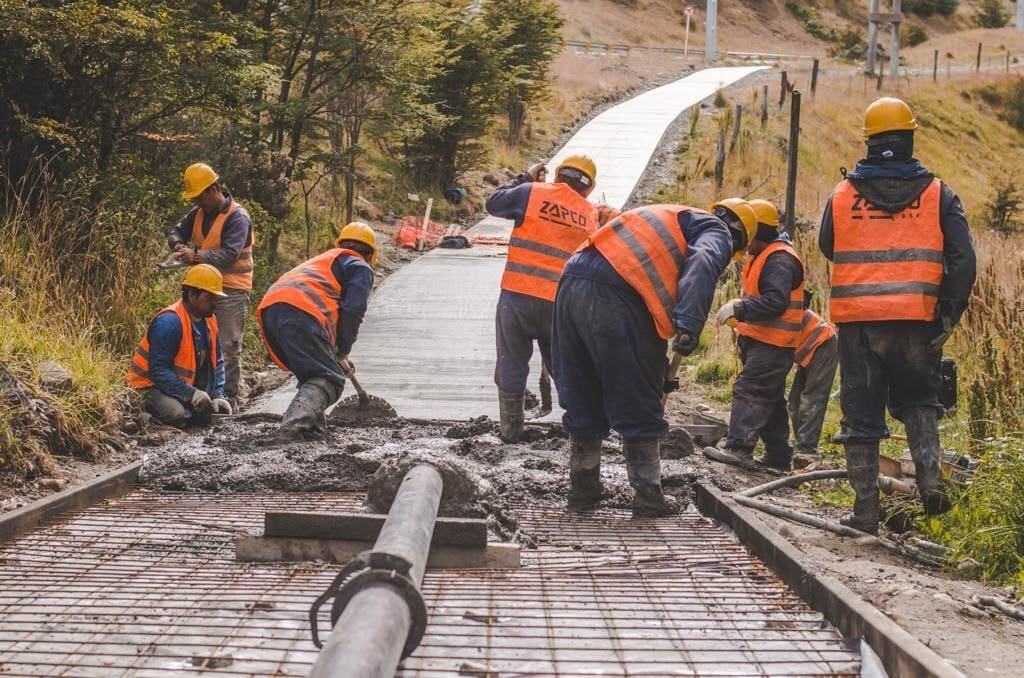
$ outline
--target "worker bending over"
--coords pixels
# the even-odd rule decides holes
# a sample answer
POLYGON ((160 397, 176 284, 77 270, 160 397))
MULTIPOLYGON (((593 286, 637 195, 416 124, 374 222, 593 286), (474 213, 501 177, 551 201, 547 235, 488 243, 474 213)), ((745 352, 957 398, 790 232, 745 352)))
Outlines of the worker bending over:
POLYGON ((232 407, 224 395, 225 373, 215 313, 219 301, 224 298, 221 273, 211 265, 201 264, 190 268, 183 280, 180 299, 161 311, 152 319, 133 356, 126 378, 127 385, 141 392, 146 410, 163 424, 183 428, 187 425, 202 426, 209 424, 211 413, 232 414, 232 407))
POLYGON ((538 181, 545 169, 540 163, 494 191, 485 204, 490 215, 514 220, 496 314, 496 353, 495 382, 498 388, 501 438, 507 442, 515 442, 521 435, 524 423, 524 400, 534 340, 539 344, 543 365, 551 369, 551 339, 553 307, 559 278, 566 262, 580 245, 598 226, 597 208, 587 200, 596 182, 596 167, 589 157, 573 154, 556 167, 554 183, 538 181))
POLYGON ((168 244, 179 260, 190 265, 202 263, 214 266, 222 272, 225 296, 218 305, 216 314, 223 346, 226 379, 225 394, 236 407, 241 377, 240 359, 245 322, 253 283, 253 248, 255 236, 252 222, 248 212, 235 201, 230 194, 222 190, 218 176, 209 165, 196 163, 185 169, 183 199, 192 201, 194 205, 174 228, 168 238, 168 244), (193 245, 197 251, 190 249, 189 244, 193 245))
POLYGON ((808 307, 804 312, 800 337, 793 357, 797 367, 788 398, 788 408, 796 444, 796 453, 814 459, 819 457, 818 446, 838 363, 838 342, 834 328, 808 307))
POLYGON ((695 350, 712 301, 717 281, 735 251, 742 251, 755 224, 745 224, 729 209, 716 210, 715 214, 679 205, 654 205, 625 212, 593 234, 565 266, 555 303, 553 342, 553 375, 564 415, 563 422, 570 435, 570 480, 569 509, 576 511, 592 510, 601 500, 600 460, 602 441, 614 428, 622 437, 629 481, 635 492, 632 507, 634 516, 655 516, 676 513, 679 505, 663 495, 660 474, 660 438, 668 431, 662 401, 667 379, 667 339, 673 339, 673 349, 686 356, 695 350))
POLYGON ((910 107, 900 99, 881 98, 866 108, 863 129, 868 154, 837 186, 824 211, 819 239, 821 251, 832 261, 830 314, 838 329, 841 387, 842 427, 837 439, 844 443, 849 477, 856 493, 854 511, 845 524, 875 534, 879 521, 879 440, 890 436, 885 417, 886 404, 893 416, 904 423, 916 472, 917 483, 926 512, 934 515, 950 508, 940 472, 941 454, 938 419, 943 409, 939 402, 941 349, 966 308, 976 277, 976 259, 965 213, 958 196, 913 157, 914 135, 918 126, 910 107))
POLYGON ((374 279, 373 267, 377 262, 376 236, 369 225, 355 221, 342 228, 333 248, 293 268, 270 287, 256 311, 263 341, 271 357, 281 369, 295 373, 299 389, 282 417, 279 433, 282 440, 322 437, 325 432, 325 412, 341 395, 345 382, 344 374, 352 365, 343 366, 355 341, 366 310, 374 279))
POLYGON ((716 321, 720 326, 734 318, 742 367, 734 382, 728 435, 721 446, 704 448, 705 456, 716 461, 747 467, 757 466, 752 454, 759 438, 764 442, 765 454, 762 463, 772 469, 789 471, 792 455, 785 390, 787 377, 794 360, 794 350, 799 343, 804 315, 803 266, 787 235, 779 230, 777 212, 771 202, 734 204, 733 199, 722 203, 740 213, 748 209, 753 214, 758 228, 747 249, 748 255, 741 273, 742 298, 730 300, 716 313, 716 321))

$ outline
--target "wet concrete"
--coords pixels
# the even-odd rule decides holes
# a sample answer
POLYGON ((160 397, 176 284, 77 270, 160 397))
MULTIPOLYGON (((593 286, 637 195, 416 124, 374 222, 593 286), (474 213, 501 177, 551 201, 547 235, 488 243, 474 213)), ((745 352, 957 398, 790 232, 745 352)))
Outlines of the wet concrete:
MULTIPOLYGON (((388 277, 375 292, 353 353, 361 381, 369 392, 389 400, 400 416, 429 419, 458 419, 482 415, 497 416, 497 398, 492 376, 495 361, 494 314, 507 249, 500 246, 478 246, 464 250, 433 250, 388 277)), ((580 129, 551 160, 550 169, 568 154, 585 153, 596 159, 599 181, 590 199, 616 206, 626 204, 671 123, 691 106, 763 67, 706 69, 644 93, 602 112, 580 129)), ((507 239, 512 227, 511 221, 488 217, 473 227, 467 234, 507 239)), ((286 386, 262 401, 257 408, 269 412, 283 412, 294 392, 286 386)), ((540 362, 536 354, 531 365, 531 386, 539 380, 540 362)), ((562 414, 557 406, 544 420, 558 420, 562 414)))

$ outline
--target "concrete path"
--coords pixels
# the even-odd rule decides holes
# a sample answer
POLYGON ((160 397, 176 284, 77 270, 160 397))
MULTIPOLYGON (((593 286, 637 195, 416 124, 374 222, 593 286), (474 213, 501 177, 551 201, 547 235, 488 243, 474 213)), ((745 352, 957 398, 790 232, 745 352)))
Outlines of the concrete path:
MULTIPOLYGON (((494 314, 506 253, 505 247, 481 246, 462 251, 435 249, 391 275, 376 291, 352 355, 362 384, 370 393, 387 399, 402 417, 460 420, 481 415, 497 416, 497 396, 493 378, 494 360, 494 314)), ((590 199, 618 207, 625 205, 671 124, 685 110, 764 67, 709 68, 637 96, 603 112, 584 126, 562 147, 549 164, 549 177, 562 157, 583 152, 594 159, 598 168, 597 187, 590 199)), ((508 238, 513 222, 489 217, 476 224, 468 233, 508 238)), ((266 397, 258 406, 262 411, 283 412, 294 393, 293 382, 266 397)), ((535 392, 540 372, 539 353, 534 356, 529 387, 535 392)), ((557 410, 548 418, 558 418, 557 410)))

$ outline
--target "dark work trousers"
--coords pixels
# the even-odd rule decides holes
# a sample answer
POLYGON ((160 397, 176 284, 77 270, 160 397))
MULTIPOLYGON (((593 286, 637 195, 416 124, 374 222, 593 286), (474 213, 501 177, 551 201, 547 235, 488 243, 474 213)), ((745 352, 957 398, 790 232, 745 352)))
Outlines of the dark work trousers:
POLYGON ((816 454, 838 363, 838 339, 832 336, 816 348, 807 367, 797 366, 788 399, 789 410, 798 452, 816 454))
POLYGON ((544 299, 501 289, 496 311, 496 362, 494 380, 500 391, 514 395, 525 394, 529 372, 529 366, 535 340, 539 346, 543 365, 550 371, 551 359, 551 335, 554 304, 544 299))
POLYGON ((274 353, 289 369, 301 384, 316 376, 337 384, 339 391, 344 387, 345 378, 334 352, 329 336, 317 319, 302 310, 285 303, 276 303, 262 310, 262 329, 265 337, 274 353))
POLYGON ((726 447, 736 450, 750 451, 754 448, 759 438, 764 442, 766 458, 779 462, 788 462, 792 455, 792 449, 789 443, 789 424, 786 399, 786 380, 793 363, 794 349, 779 347, 740 335, 738 342, 742 368, 733 385, 731 414, 726 447))
POLYGON ((658 335, 652 318, 640 296, 624 284, 617 286, 573 275, 568 268, 560 280, 555 306, 555 315, 552 339, 553 373, 560 404, 564 409, 563 424, 571 434, 589 439, 604 438, 612 428, 625 438, 660 437, 666 433, 667 426, 661 401, 667 366, 667 342, 658 335))
POLYGON ((840 394, 843 417, 841 430, 836 440, 867 442, 889 437, 890 432, 885 419, 886 405, 894 418, 901 420, 904 409, 912 407, 930 407, 942 412, 938 397, 941 385, 940 369, 941 351, 931 347, 930 342, 938 332, 932 323, 919 321, 887 321, 883 322, 843 323, 838 325, 841 386, 840 394))

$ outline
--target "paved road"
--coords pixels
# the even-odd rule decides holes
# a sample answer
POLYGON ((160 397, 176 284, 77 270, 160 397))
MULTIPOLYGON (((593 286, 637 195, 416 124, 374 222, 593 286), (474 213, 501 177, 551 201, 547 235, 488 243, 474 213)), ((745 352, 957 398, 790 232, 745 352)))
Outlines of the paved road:
MULTIPOLYGON (((434 250, 399 270, 383 282, 374 295, 353 354, 363 385, 370 393, 386 398, 401 416, 438 419, 461 419, 482 415, 497 416, 496 388, 493 383, 494 350, 494 313, 506 252, 504 247, 489 246, 460 251, 434 250)), ((574 153, 586 153, 596 160, 599 181, 591 199, 618 207, 625 205, 672 122, 684 111, 723 88, 732 85, 764 67, 709 68, 644 93, 601 113, 579 130, 550 161, 549 171, 563 158, 574 153)), ((512 221, 487 217, 469 230, 471 234, 507 237, 512 228, 512 221)), ((273 393, 259 405, 263 411, 282 412, 293 395, 293 383, 273 393)), ((535 354, 530 381, 534 392, 540 370, 539 356, 535 354)))

